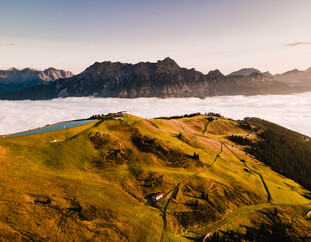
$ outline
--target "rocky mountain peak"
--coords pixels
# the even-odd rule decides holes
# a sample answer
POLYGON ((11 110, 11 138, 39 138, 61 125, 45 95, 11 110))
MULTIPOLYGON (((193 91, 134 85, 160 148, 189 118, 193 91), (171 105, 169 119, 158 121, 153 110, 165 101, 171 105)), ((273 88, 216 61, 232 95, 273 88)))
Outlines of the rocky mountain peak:
POLYGON ((170 67, 179 67, 177 63, 172 59, 169 57, 164 58, 166 59, 160 60, 156 63, 158 64, 165 65, 165 66, 170 67))
POLYGON ((45 70, 46 71, 56 71, 56 69, 52 67, 50 67, 45 70))
POLYGON ((229 74, 228 76, 239 76, 237 75, 244 76, 249 76, 253 73, 260 73, 262 72, 257 69, 253 68, 243 68, 237 71, 235 71, 229 74))
POLYGON ((216 79, 224 77, 224 75, 217 69, 215 70, 213 70, 208 73, 207 76, 208 77, 212 79, 216 79))
POLYGON ((295 74, 303 72, 304 71, 301 71, 297 69, 293 69, 293 70, 288 71, 282 74, 295 74))
POLYGON ((274 76, 268 71, 261 73, 266 76, 270 77, 274 76))
POLYGON ((305 72, 311 72, 311 67, 307 69, 306 68, 305 72))
POLYGON ((126 65, 119 62, 103 61, 105 62, 96 62, 79 75, 79 76, 88 77, 92 76, 93 79, 96 79, 103 75, 106 76, 112 76, 117 75, 117 74, 122 66, 126 65))
POLYGON ((19 70, 14 67, 12 67, 7 70, 9 71, 17 71, 19 70))
POLYGON ((157 61, 156 65, 157 73, 177 73, 180 69, 179 65, 172 59, 168 57, 165 58, 165 59, 157 61))
POLYGON ((85 71, 80 74, 83 75, 90 73, 98 72, 102 70, 103 68, 103 63, 99 62, 96 62, 90 66, 89 67, 85 69, 85 71))
POLYGON ((26 68, 25 68, 21 71, 28 72, 26 71, 30 72, 34 72, 37 71, 37 70, 33 68, 28 67, 26 68))
POLYGON ((53 81, 62 78, 69 78, 73 76, 73 73, 69 72, 71 71, 58 70, 52 67, 49 68, 39 73, 39 76, 41 80, 48 81, 53 81))

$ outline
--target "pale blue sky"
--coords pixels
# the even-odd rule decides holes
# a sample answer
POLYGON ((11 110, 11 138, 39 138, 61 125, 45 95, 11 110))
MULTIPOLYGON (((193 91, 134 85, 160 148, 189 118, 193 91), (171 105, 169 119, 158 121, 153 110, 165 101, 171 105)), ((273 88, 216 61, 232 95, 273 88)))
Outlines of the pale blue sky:
POLYGON ((0 0, 0 69, 32 67, 38 69, 43 69, 51 66, 72 71, 77 74, 96 61, 103 61, 108 60, 135 63, 141 61, 154 61, 170 56, 181 66, 189 68, 193 67, 205 73, 213 69, 219 69, 226 74, 243 67, 254 67, 264 71, 268 70, 274 73, 283 72, 294 68, 305 69, 311 66, 311 1, 307 0, 256 0, 156 0, 131 0, 126 1, 110 0, 56 0, 52 1, 42 0, 0 0), (297 42, 303 42, 292 46, 285 46, 297 42))

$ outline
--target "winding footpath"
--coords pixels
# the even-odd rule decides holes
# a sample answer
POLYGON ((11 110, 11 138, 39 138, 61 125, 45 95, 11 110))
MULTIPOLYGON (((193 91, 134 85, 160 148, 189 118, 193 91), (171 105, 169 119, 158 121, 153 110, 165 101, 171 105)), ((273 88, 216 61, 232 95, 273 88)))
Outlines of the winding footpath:
POLYGON ((205 125, 205 127, 203 131, 202 130, 202 135, 206 136, 205 135, 205 133, 207 130, 208 125, 213 121, 208 121, 205 125))
POLYGON ((222 152, 223 152, 223 143, 221 142, 220 141, 221 145, 220 152, 218 153, 212 163, 208 166, 202 170, 186 178, 180 182, 172 189, 163 196, 166 197, 170 192, 171 194, 164 208, 163 215, 163 228, 161 233, 160 242, 163 242, 164 237, 167 223, 167 219, 166 214, 167 216, 167 210, 172 199, 176 197, 179 190, 180 185, 181 185, 188 180, 207 170, 211 168, 217 160, 222 152))
POLYGON ((223 219, 212 224, 206 225, 201 227, 206 227, 206 231, 212 232, 219 229, 224 225, 231 222, 235 219, 243 214, 245 215, 246 214, 254 211, 259 210, 266 208, 270 206, 287 206, 302 207, 311 206, 311 202, 306 204, 302 204, 282 203, 273 203, 271 200, 271 195, 267 185, 266 184, 263 177, 259 172, 255 171, 248 166, 247 167, 246 161, 242 159, 232 150, 224 143, 222 144, 237 157, 244 165, 246 167, 251 171, 258 175, 261 179, 263 185, 267 193, 267 202, 265 203, 261 203, 253 205, 241 207, 232 212, 223 218, 223 219))
MULTIPOLYGON (((225 217, 220 221, 217 222, 212 225, 206 225, 214 228, 210 232, 216 229, 219 229, 223 224, 227 224, 233 220, 237 217, 241 215, 237 210, 247 210, 242 214, 245 214, 259 209, 259 210, 268 206, 268 204, 275 206, 294 206, 301 207, 310 206, 311 202, 306 204, 301 204, 279 203, 273 203, 271 200, 271 194, 267 185, 262 175, 258 172, 252 169, 247 165, 245 160, 240 158, 233 150, 228 147, 226 143, 219 141, 221 144, 220 152, 216 156, 212 163, 208 166, 202 170, 186 178, 180 182, 171 190, 164 194, 163 198, 167 196, 171 193, 171 194, 164 208, 163 215, 163 228, 161 233, 160 242, 163 242, 166 228, 167 224, 167 210, 173 198, 176 198, 178 192, 181 185, 190 179, 207 170, 212 167, 219 157, 223 150, 223 146, 227 148, 231 153, 233 153, 236 158, 243 163, 246 168, 250 171, 258 175, 260 178, 264 188, 267 194, 267 201, 268 202, 249 206, 246 206, 239 208, 232 213, 225 217), (252 207, 252 209, 248 208, 252 207)), ((211 121, 206 123, 204 130, 203 129, 202 133, 205 137, 205 132, 207 131, 207 127, 211 121)))
POLYGON ((251 171, 260 176, 262 183, 267 193, 267 203, 270 203, 271 205, 280 206, 297 206, 302 207, 311 205, 311 202, 306 204, 300 204, 282 203, 273 203, 271 200, 271 194, 265 181, 264 180, 263 176, 258 172, 252 169, 248 166, 247 167, 246 161, 242 159, 233 151, 224 143, 224 146, 236 156, 245 166, 246 167, 251 171))
POLYGON ((258 172, 252 169, 248 166, 247 167, 246 161, 242 159, 233 151, 224 143, 224 146, 238 158, 236 159, 239 159, 245 166, 246 167, 252 172, 258 175, 260 178, 267 194, 267 202, 269 203, 271 200, 271 194, 269 190, 267 185, 266 184, 262 175, 258 172))

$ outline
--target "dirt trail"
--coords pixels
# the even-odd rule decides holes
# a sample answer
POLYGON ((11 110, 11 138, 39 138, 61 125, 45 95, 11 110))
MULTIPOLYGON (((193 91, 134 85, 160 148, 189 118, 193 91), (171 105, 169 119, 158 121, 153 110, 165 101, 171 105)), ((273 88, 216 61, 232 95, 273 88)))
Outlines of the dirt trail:
POLYGON ((206 130, 207 132, 207 126, 213 121, 208 121, 205 125, 205 127, 203 131, 202 130, 202 135, 205 135, 206 130))
MULTIPOLYGON (((171 195, 166 204, 164 209, 163 216, 163 227, 161 235, 160 242, 162 242, 164 238, 167 222, 166 213, 167 215, 167 210, 172 199, 177 196, 177 194, 179 190, 180 185, 181 185, 188 180, 212 167, 217 160, 220 155, 223 151, 223 146, 225 146, 229 151, 233 153, 236 158, 242 162, 243 162, 244 166, 246 167, 252 172, 256 174, 260 177, 262 183, 267 194, 267 203, 268 203, 275 206, 297 206, 302 207, 311 205, 311 202, 307 204, 293 204, 279 203, 275 203, 271 202, 271 194, 267 185, 262 175, 258 172, 252 169, 247 165, 245 160, 240 158, 237 154, 224 143, 220 141, 219 142, 221 143, 221 147, 220 151, 216 156, 212 163, 209 166, 202 170, 186 178, 179 183, 172 189, 166 193, 165 194, 163 198, 170 194, 171 192, 171 195)), ((202 132, 203 136, 207 130, 207 128, 211 121, 210 121, 205 124, 205 128, 202 132)), ((249 206, 244 206, 247 207, 249 206)))
POLYGON ((306 204, 299 204, 281 203, 275 203, 271 202, 271 194, 265 181, 264 180, 262 175, 258 172, 252 169, 246 164, 245 160, 242 159, 233 151, 224 143, 224 146, 234 154, 249 170, 260 176, 262 183, 267 193, 267 202, 271 204, 271 205, 280 206, 301 206, 299 207, 307 206, 311 205, 311 202, 306 204))
POLYGON ((245 161, 246 160, 241 159, 238 155, 225 144, 223 145, 238 158, 245 166, 246 167, 252 172, 253 172, 259 176, 266 191, 267 195, 267 202, 269 203, 271 200, 271 194, 269 190, 267 185, 266 184, 262 175, 258 172, 252 169, 248 166, 247 165, 245 161))
POLYGON ((166 214, 167 214, 167 210, 171 201, 174 198, 172 197, 176 197, 179 190, 180 185, 181 185, 188 180, 209 169, 211 168, 220 156, 220 155, 223 151, 223 144, 224 143, 220 142, 221 144, 220 151, 216 156, 212 163, 208 166, 202 170, 186 178, 180 182, 172 189, 163 196, 163 198, 167 196, 170 192, 171 194, 171 195, 166 204, 163 213, 163 227, 161 235, 160 242, 162 242, 163 241, 167 223, 166 214))

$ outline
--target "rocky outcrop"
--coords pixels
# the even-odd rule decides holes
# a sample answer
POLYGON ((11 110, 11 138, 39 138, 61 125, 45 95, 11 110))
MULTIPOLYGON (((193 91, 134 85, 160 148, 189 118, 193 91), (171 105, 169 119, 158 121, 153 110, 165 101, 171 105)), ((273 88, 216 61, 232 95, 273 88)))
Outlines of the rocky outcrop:
POLYGON ((45 70, 40 72, 39 75, 38 75, 41 80, 46 81, 53 81, 62 78, 68 78, 73 76, 73 75, 70 71, 58 70, 54 68, 51 67, 45 70))

